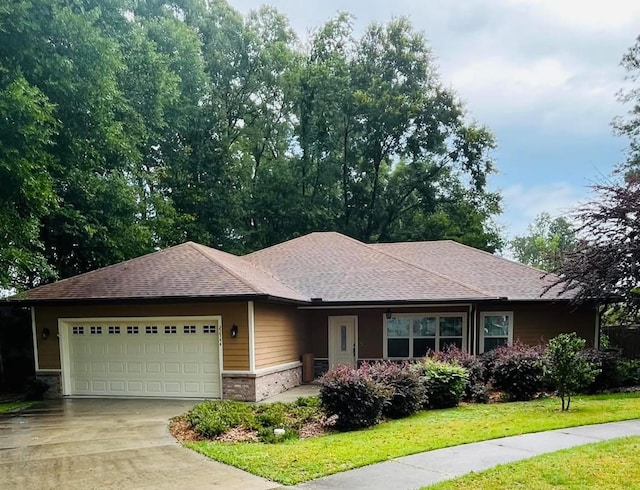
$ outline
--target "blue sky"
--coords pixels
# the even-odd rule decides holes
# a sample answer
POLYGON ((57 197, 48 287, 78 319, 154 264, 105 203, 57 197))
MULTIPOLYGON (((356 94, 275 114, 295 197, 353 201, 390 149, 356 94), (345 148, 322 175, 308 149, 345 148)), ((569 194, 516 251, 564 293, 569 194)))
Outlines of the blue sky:
POLYGON ((444 83, 454 89, 465 103, 471 117, 491 129, 499 142, 494 154, 498 174, 491 177, 491 187, 502 191, 504 212, 497 220, 507 237, 524 233, 528 225, 538 213, 545 211, 554 216, 563 215, 589 196, 588 185, 608 175, 616 163, 623 161, 627 141, 613 134, 610 124, 614 116, 623 115, 626 109, 616 98, 616 93, 625 86, 624 73, 618 62, 640 33, 640 1, 626 0, 393 0, 305 0, 231 0, 230 4, 243 13, 268 3, 287 15, 292 26, 301 37, 342 10, 355 14, 355 32, 360 32, 371 22, 385 22, 393 17, 408 16, 417 29, 424 32, 432 47, 444 83))

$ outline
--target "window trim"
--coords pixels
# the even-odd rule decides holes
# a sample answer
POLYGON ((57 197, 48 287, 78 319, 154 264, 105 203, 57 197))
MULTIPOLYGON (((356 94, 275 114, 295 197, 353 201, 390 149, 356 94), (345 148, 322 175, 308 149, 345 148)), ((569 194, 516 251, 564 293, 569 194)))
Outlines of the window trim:
MULTIPOLYGON (((479 343, 478 348, 480 354, 485 353, 484 346, 485 335, 484 332, 484 321, 487 316, 507 316, 509 319, 509 329, 507 337, 507 345, 513 345, 514 315, 514 311, 481 311, 480 314, 480 321, 478 326, 479 336, 479 343)), ((488 338, 502 338, 502 336, 488 336, 488 338)))
MULTIPOLYGON (((462 350, 467 352, 468 338, 468 312, 429 312, 393 313, 393 317, 408 317, 413 318, 436 317, 436 344, 439 348, 439 341, 441 338, 439 331, 439 318, 444 317, 462 317, 462 350)), ((397 360, 410 359, 416 359, 410 355, 407 357, 388 357, 388 331, 386 314, 383 314, 383 359, 397 360)), ((413 328, 409 329, 409 354, 412 354, 413 342, 413 328)), ((460 338, 458 337, 442 336, 442 338, 460 338)), ((431 338, 429 337, 416 337, 419 338, 431 338)), ((402 339, 407 337, 398 337, 402 339)))

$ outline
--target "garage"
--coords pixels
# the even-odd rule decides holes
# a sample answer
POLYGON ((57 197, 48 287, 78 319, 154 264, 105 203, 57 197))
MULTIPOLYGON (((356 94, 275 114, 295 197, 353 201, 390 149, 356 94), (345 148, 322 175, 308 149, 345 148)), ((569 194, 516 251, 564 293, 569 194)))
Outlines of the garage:
POLYGON ((86 318, 82 319, 60 319, 59 324, 62 370, 63 394, 73 396, 105 396, 183 398, 221 398, 221 317, 209 317, 86 318))

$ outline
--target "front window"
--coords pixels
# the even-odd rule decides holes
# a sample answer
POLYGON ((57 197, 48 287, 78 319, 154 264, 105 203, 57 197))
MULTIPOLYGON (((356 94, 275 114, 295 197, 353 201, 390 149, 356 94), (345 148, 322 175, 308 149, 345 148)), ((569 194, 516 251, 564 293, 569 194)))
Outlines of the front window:
POLYGON ((386 320, 386 350, 385 357, 392 358, 417 358, 424 357, 429 350, 434 351, 442 350, 453 345, 462 350, 465 345, 464 336, 466 328, 465 319, 462 314, 397 314, 386 320))
POLYGON ((481 314, 481 319, 482 337, 481 342, 482 352, 487 352, 503 345, 508 345, 512 342, 513 326, 513 312, 486 312, 481 314))

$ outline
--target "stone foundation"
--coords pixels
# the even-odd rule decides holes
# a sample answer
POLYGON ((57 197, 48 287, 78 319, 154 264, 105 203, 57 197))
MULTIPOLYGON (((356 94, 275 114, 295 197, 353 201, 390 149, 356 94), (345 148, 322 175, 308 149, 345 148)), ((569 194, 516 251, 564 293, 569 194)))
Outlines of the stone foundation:
POLYGON ((45 383, 50 387, 44 394, 44 399, 58 399, 62 397, 62 392, 61 373, 55 372, 40 372, 36 373, 36 379, 45 383))
POLYGON ((295 363, 282 367, 277 367, 254 374, 243 374, 223 373, 222 378, 222 385, 223 399, 229 399, 254 402, 263 400, 267 398, 288 390, 302 383, 302 367, 301 363, 295 363))

